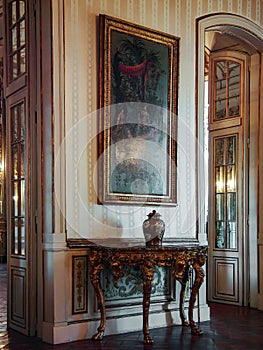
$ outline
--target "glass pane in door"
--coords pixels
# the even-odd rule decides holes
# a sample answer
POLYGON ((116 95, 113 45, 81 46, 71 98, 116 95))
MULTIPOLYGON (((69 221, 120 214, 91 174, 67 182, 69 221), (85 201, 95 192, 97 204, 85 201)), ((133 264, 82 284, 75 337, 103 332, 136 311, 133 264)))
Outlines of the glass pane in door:
POLYGON ((215 165, 219 165, 223 164, 224 160, 224 141, 226 141, 222 138, 220 138, 215 140, 215 165))
POLYGON ((215 194, 214 192, 215 200, 214 199, 215 207, 215 228, 216 232, 215 239, 215 247, 219 249, 237 249, 237 185, 236 187, 237 179, 237 175, 236 168, 237 170, 236 157, 236 141, 237 135, 230 136, 217 138, 216 137, 214 147, 215 151, 214 164, 214 184, 215 194))
POLYGON ((232 117, 236 117, 240 115, 240 107, 241 85, 241 66, 239 63, 229 60, 221 60, 216 62, 215 67, 215 77, 214 75, 215 88, 213 101, 214 109, 214 113, 213 120, 218 121, 232 117))
POLYGON ((26 242, 25 231, 25 211, 26 195, 24 167, 25 167, 25 114, 24 102, 20 102, 11 108, 11 128, 12 132, 11 139, 11 156, 12 172, 10 177, 11 179, 12 203, 11 210, 11 227, 12 233, 11 240, 12 254, 23 256, 26 252, 25 246, 26 242))
POLYGON ((9 82, 10 82, 16 79, 26 72, 26 26, 27 24, 25 14, 25 0, 14 0, 9 3, 9 9, 8 32, 9 38, 8 42, 9 62, 9 82))
POLYGON ((224 194, 216 194, 216 220, 224 220, 225 206, 224 194))
POLYGON ((216 221, 216 242, 215 247, 220 249, 224 249, 225 247, 225 222, 221 221, 216 221))

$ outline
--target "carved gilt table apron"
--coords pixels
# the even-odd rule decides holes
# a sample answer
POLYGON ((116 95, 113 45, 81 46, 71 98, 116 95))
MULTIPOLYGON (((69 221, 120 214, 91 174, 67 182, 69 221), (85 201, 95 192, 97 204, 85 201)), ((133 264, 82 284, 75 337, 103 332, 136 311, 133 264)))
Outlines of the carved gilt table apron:
POLYGON ((144 343, 153 343, 149 333, 149 325, 148 320, 150 304, 150 299, 153 277, 156 265, 163 267, 171 267, 172 276, 181 283, 180 302, 180 316, 183 326, 190 326, 193 334, 202 334, 202 332, 197 326, 193 318, 193 310, 198 291, 204 279, 204 272, 202 267, 205 262, 207 254, 207 246, 151 246, 127 247, 115 248, 96 245, 90 247, 89 260, 91 268, 90 273, 90 278, 96 294, 98 305, 101 315, 100 324, 98 328, 98 332, 92 338, 96 340, 102 340, 105 328, 106 314, 104 297, 100 281, 100 274, 106 264, 109 264, 114 280, 116 284, 120 278, 124 276, 124 269, 126 265, 133 266, 138 265, 143 274, 143 323, 144 343), (189 302, 189 324, 184 313, 184 301, 186 286, 190 276, 191 268, 195 271, 194 283, 192 289, 189 302))

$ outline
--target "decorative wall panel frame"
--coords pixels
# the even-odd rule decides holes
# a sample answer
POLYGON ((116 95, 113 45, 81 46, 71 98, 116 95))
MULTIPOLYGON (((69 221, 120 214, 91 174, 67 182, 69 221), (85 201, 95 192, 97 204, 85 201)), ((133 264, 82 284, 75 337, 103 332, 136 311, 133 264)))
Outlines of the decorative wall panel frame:
POLYGON ((73 256, 72 261, 72 314, 86 313, 87 311, 87 257, 85 256, 73 256))
POLYGON ((213 284, 215 289, 213 293, 213 298, 219 300, 223 298, 226 301, 232 301, 239 302, 239 281, 238 277, 239 273, 238 269, 239 267, 239 262, 238 258, 228 258, 214 257, 214 266, 215 272, 214 270, 215 281, 213 284))
POLYGON ((26 329, 27 322, 26 307, 26 270, 22 268, 18 268, 12 267, 11 270, 11 314, 11 318, 12 322, 22 328, 26 329))

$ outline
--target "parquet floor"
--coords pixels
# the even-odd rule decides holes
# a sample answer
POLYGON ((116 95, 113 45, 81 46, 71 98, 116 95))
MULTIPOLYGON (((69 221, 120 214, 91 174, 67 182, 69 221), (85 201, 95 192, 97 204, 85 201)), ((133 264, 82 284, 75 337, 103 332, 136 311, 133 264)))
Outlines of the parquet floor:
POLYGON ((200 336, 195 336, 191 335, 190 329, 178 326, 154 329, 151 330, 151 335, 154 340, 154 345, 144 345, 142 332, 133 332, 128 334, 124 334, 111 336, 105 336, 102 341, 96 342, 89 339, 81 341, 57 345, 50 345, 42 342, 37 338, 27 337, 13 331, 6 331, 6 265, 0 263, 0 350, 29 350, 33 349, 42 350, 71 350, 75 349, 84 350, 144 350, 148 349, 157 350, 208 350, 212 349, 225 350, 241 350, 245 349, 254 350, 263 350, 263 312, 253 309, 218 304, 214 303, 210 304, 211 310, 211 321, 204 322, 200 325, 204 333, 200 336))

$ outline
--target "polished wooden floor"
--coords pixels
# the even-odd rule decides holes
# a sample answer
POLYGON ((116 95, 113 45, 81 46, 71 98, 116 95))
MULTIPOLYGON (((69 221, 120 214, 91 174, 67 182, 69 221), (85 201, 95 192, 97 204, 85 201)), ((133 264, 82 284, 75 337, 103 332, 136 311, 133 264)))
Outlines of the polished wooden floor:
POLYGON ((200 326, 204 333, 200 336, 192 336, 189 327, 174 326, 172 327, 153 329, 151 331, 151 335, 154 340, 154 345, 144 345, 142 332, 133 332, 128 334, 124 334, 111 336, 105 336, 102 341, 96 342, 88 339, 81 341, 57 345, 51 345, 41 342, 38 338, 27 337, 13 331, 7 331, 6 326, 6 264, 0 264, 0 350, 14 349, 23 350, 37 349, 42 350, 67 350, 79 349, 96 350, 94 349, 112 350, 121 349, 126 350, 133 349, 137 350, 141 349, 166 350, 170 349, 179 350, 208 350, 212 349, 229 350, 227 349, 240 350, 246 349, 253 350, 263 350, 263 312, 253 309, 223 305, 214 303, 210 304, 211 310, 211 321, 201 323, 200 326))

